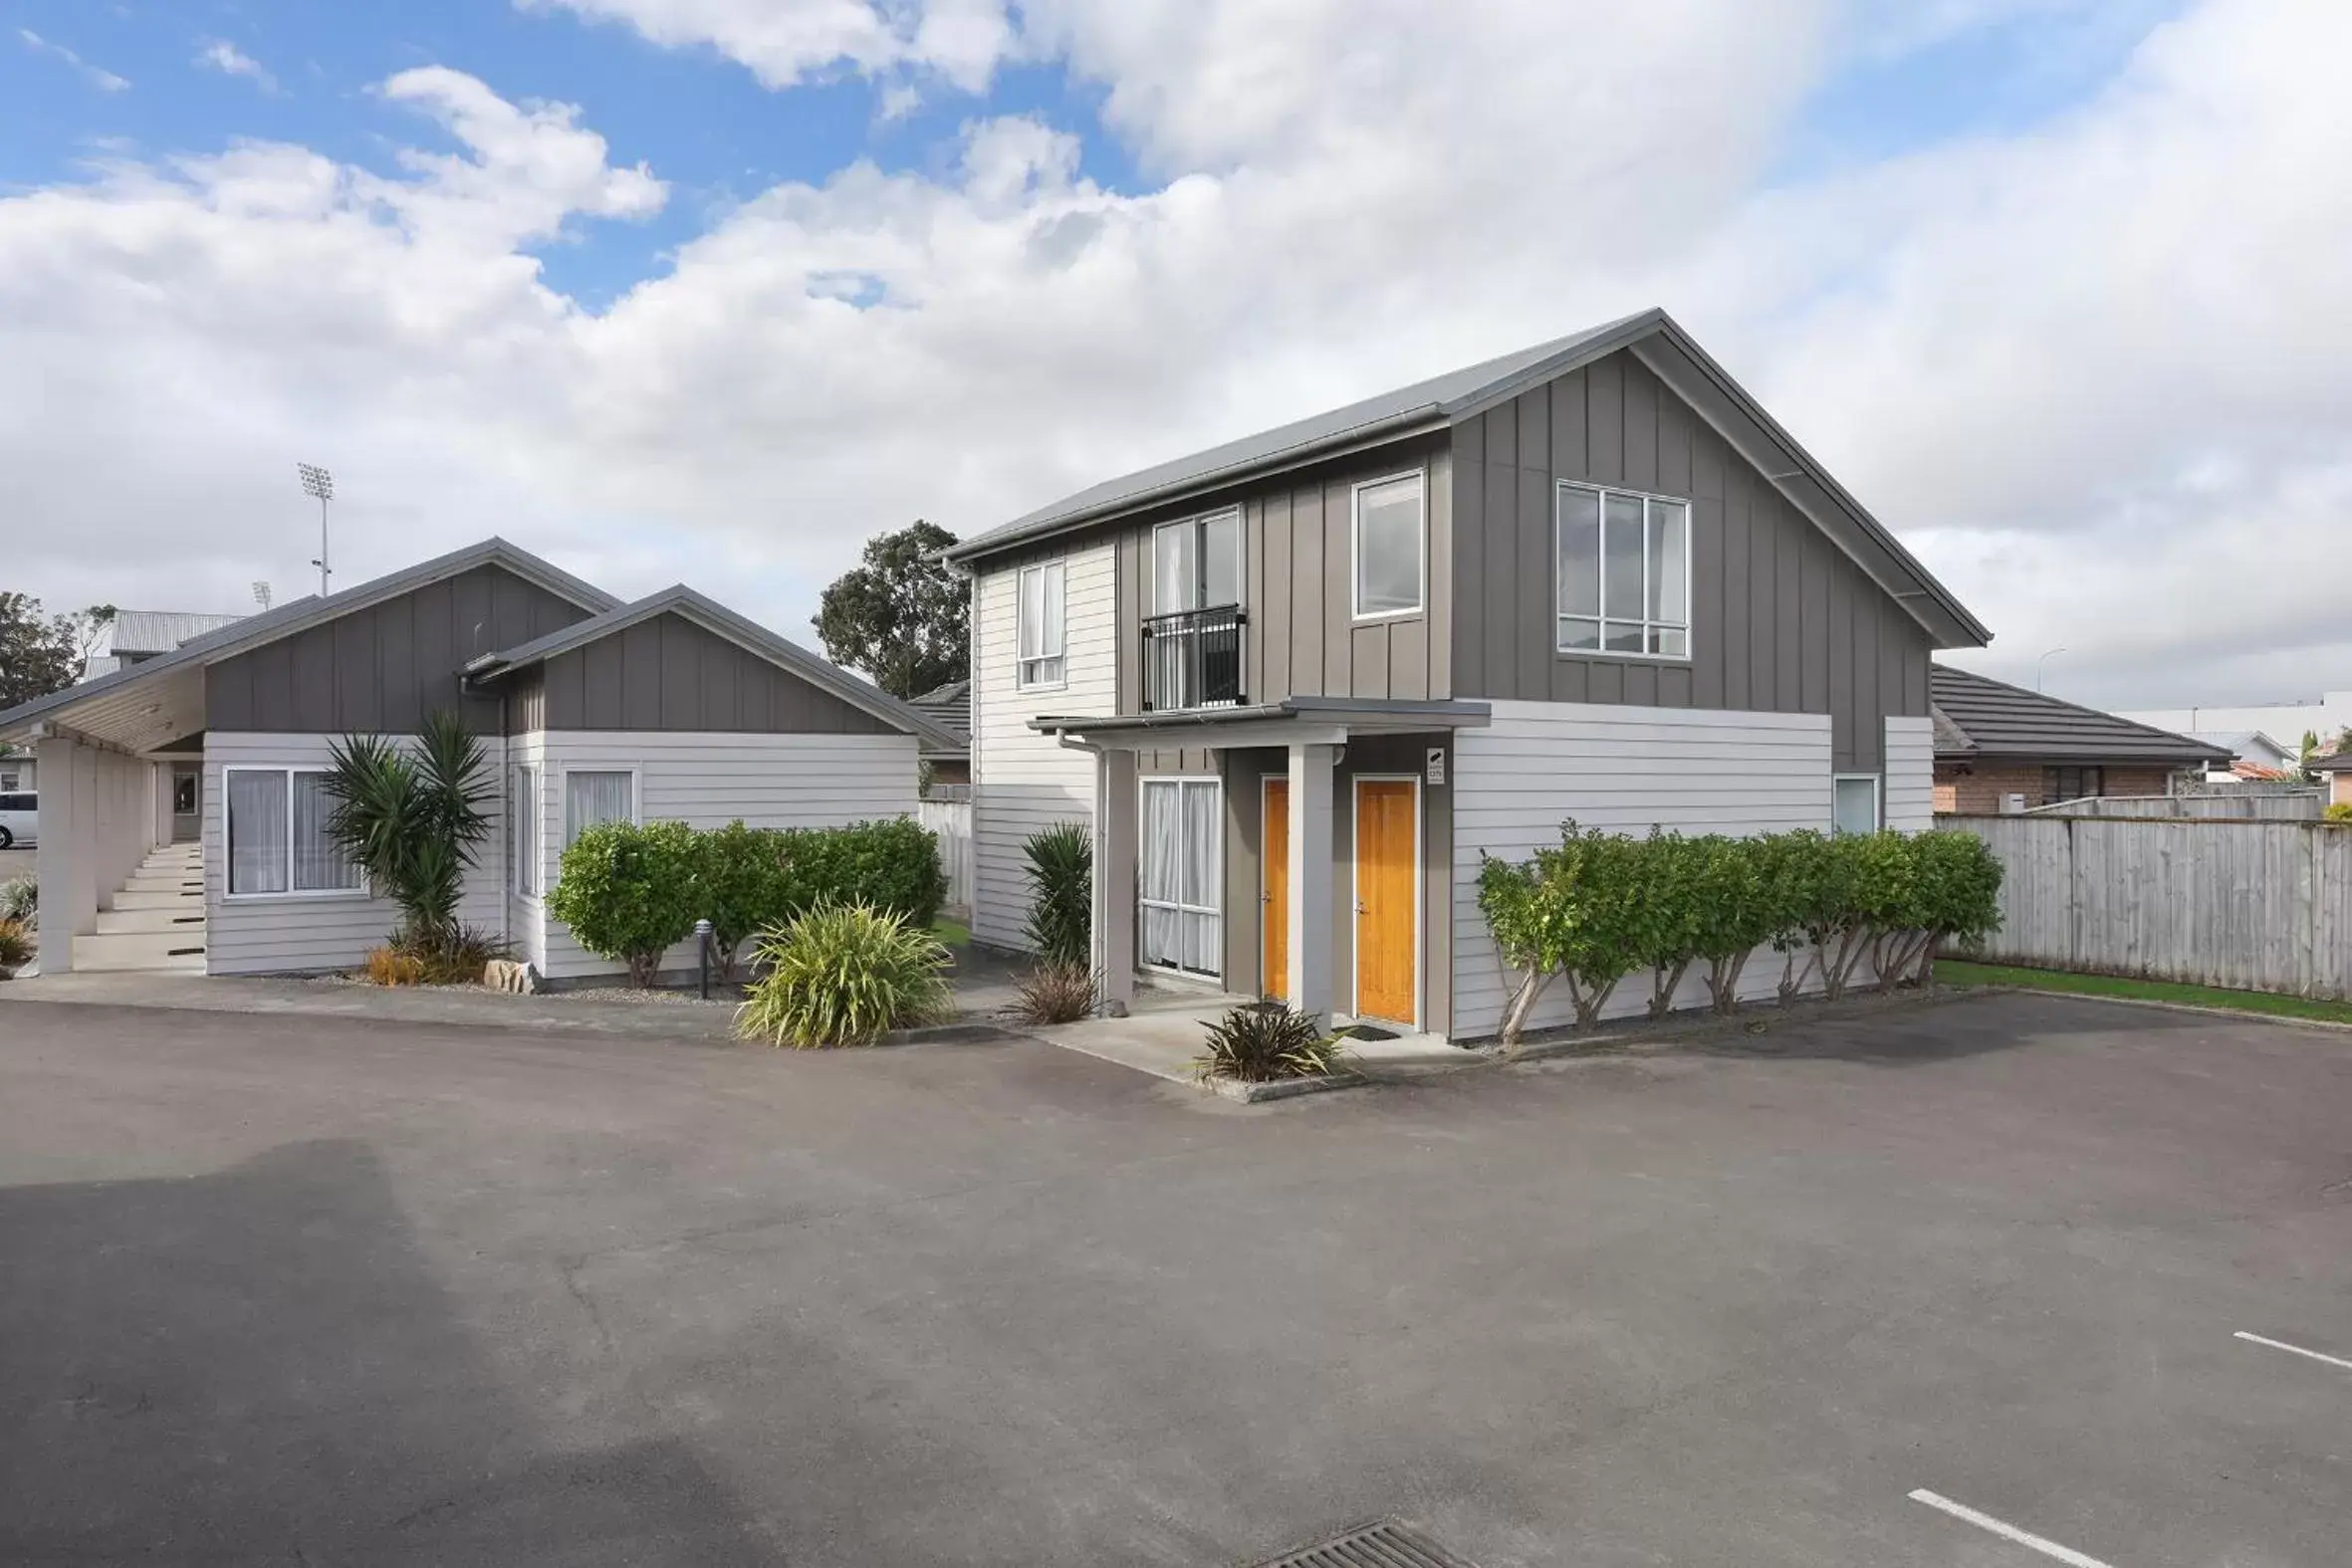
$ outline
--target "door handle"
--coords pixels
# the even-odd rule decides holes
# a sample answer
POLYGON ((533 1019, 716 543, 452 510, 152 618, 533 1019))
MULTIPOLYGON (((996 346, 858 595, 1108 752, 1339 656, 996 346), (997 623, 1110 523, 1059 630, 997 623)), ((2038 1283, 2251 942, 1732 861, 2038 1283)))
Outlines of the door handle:
POLYGON ((1355 902, 1355 912, 1360 916, 1368 913, 1368 907, 1363 901, 1359 900, 1355 902))

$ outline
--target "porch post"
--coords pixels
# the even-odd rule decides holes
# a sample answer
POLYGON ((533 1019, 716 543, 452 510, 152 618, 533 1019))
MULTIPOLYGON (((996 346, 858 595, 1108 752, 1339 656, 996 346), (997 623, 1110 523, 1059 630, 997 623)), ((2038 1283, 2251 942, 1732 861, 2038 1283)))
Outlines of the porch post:
POLYGON ((97 900, 95 756, 70 738, 51 736, 37 742, 39 794, 37 864, 41 972, 52 975, 72 972, 73 938, 96 931, 97 900))
POLYGON ((1333 1008, 1333 960, 1331 912, 1334 908, 1332 811, 1333 807, 1333 746, 1294 744, 1289 747, 1289 873, 1288 994, 1291 1008, 1328 1021, 1333 1008))
POLYGON ((1101 1008, 1107 1015, 1123 1015, 1132 1004, 1135 966, 1136 879, 1138 859, 1138 812, 1136 760, 1133 752, 1106 750, 1096 753, 1093 849, 1092 958, 1101 989, 1101 1008))

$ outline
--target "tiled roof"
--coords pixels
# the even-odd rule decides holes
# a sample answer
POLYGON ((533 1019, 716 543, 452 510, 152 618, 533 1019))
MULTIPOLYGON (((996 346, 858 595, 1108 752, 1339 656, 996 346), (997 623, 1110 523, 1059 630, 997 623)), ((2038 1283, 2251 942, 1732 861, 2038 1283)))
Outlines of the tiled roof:
POLYGON ((2063 701, 1939 663, 1931 667, 1931 697, 1936 719, 1936 744, 1938 757, 1999 757, 2068 763, 2145 762, 2193 766, 2203 763, 2227 763, 2232 755, 2219 747, 2063 701))

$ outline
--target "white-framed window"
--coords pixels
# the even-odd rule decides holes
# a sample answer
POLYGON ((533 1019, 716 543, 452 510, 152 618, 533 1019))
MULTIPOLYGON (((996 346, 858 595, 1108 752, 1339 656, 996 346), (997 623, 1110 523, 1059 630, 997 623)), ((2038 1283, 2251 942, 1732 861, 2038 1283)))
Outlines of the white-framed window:
POLYGON ((1236 508, 1159 526, 1153 531, 1152 615, 1160 615, 1240 604, 1243 596, 1242 513, 1236 508))
POLYGON ((347 894, 363 890, 363 877, 327 830, 335 802, 325 788, 325 769, 284 767, 235 767, 224 770, 227 847, 226 893, 230 897, 347 894))
POLYGON ((1832 832, 1836 835, 1876 833, 1881 827, 1880 778, 1875 775, 1840 775, 1833 778, 1832 832))
POLYGON ((614 821, 636 820, 636 775, 630 770, 578 770, 565 773, 565 845, 568 849, 587 828, 614 821))
POLYGON ((1222 975, 1222 784, 1216 778, 1164 778, 1142 780, 1141 838, 1138 888, 1142 916, 1138 956, 1147 967, 1212 978, 1222 975))
POLYGON ((542 808, 540 794, 541 768, 536 764, 518 764, 512 769, 508 806, 509 845, 513 888, 520 896, 537 897, 541 892, 541 852, 538 826, 542 808))
POLYGON ((1017 584, 1017 683, 1024 688, 1057 687, 1065 683, 1065 570, 1063 561, 1054 560, 1020 568, 1017 584))
POLYGON ((1564 653, 1687 660, 1690 656, 1691 558, 1690 505, 1686 500, 1563 481, 1555 495, 1555 649, 1564 653))
POLYGON ((1418 471, 1359 483, 1352 490, 1352 531, 1354 563, 1353 615, 1358 621, 1421 613, 1425 606, 1426 557, 1426 491, 1424 474, 1418 471))

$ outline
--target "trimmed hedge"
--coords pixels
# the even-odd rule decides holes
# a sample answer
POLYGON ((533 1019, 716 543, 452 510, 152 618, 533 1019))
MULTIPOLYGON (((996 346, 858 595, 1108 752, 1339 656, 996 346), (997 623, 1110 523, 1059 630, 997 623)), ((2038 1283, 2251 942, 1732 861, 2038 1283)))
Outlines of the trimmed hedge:
POLYGON ((732 978, 743 942, 821 907, 859 905, 926 932, 935 920, 947 888, 934 835, 909 817, 830 828, 754 829, 739 821, 701 832, 679 823, 608 823, 587 831, 565 852, 549 905, 587 951, 628 964, 633 984, 648 984, 662 951, 691 936, 696 919, 712 921, 714 962, 723 977, 732 978))
POLYGON ((1516 1044, 1540 994, 1554 977, 1568 986, 1579 1027, 1591 1027, 1624 977, 1645 969, 1652 975, 1649 1013, 1662 1016, 1689 966, 1704 962, 1714 1009, 1733 1012, 1741 974, 1752 953, 1767 944, 1784 956, 1778 994, 1787 1003, 1817 975, 1823 996, 1836 1001, 1869 957, 1881 990, 1928 981, 1939 942, 1976 943, 1998 926, 2000 865, 1974 835, 1952 832, 1826 836, 1808 831, 1746 838, 1688 837, 1655 829, 1644 841, 1563 822, 1560 842, 1517 863, 1486 856, 1478 897, 1505 963, 1520 973, 1501 1026, 1506 1045, 1516 1044))

